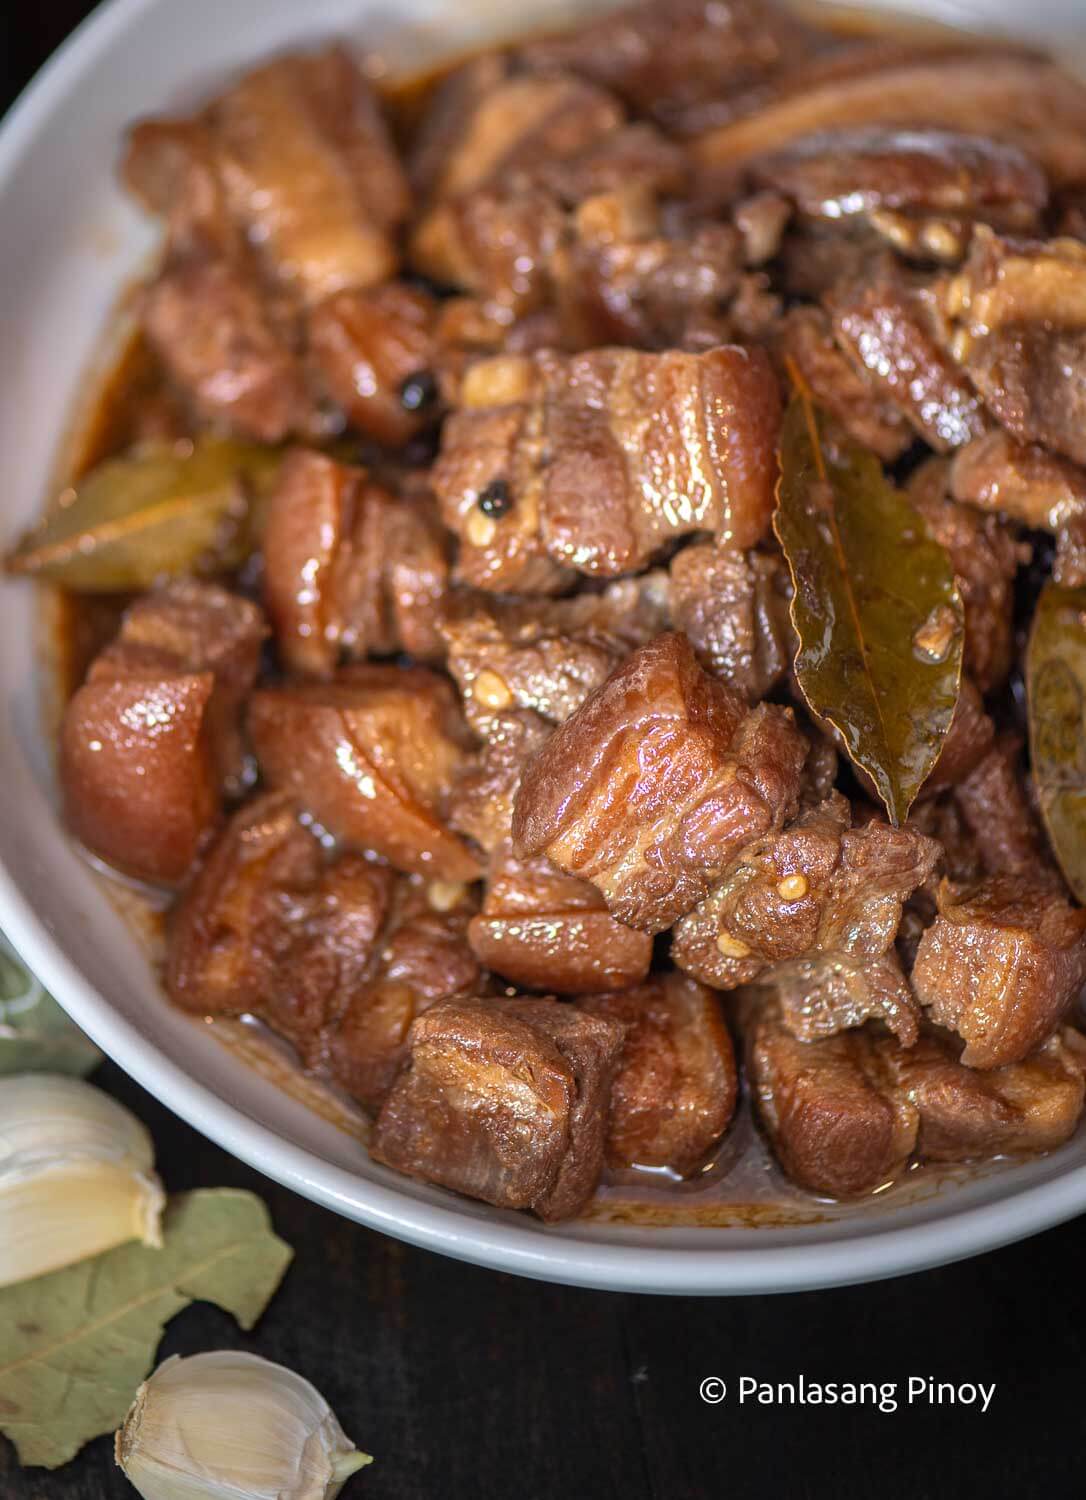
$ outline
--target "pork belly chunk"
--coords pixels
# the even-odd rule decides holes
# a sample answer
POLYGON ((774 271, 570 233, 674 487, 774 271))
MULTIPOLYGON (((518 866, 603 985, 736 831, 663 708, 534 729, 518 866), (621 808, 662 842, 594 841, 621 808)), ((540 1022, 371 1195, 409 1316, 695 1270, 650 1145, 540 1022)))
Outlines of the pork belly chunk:
POLYGON ((823 132, 888 127, 943 130, 981 135, 1016 147, 1038 165, 1054 186, 1081 181, 1086 173, 1086 88, 1056 61, 967 44, 964 48, 927 48, 895 40, 861 41, 785 73, 775 97, 756 93, 735 102, 723 124, 708 131, 694 144, 698 163, 708 168, 737 168, 823 132))
POLYGON ((892 404, 927 443, 938 452, 948 452, 979 436, 989 425, 979 396, 940 342, 936 310, 923 288, 913 286, 890 256, 878 257, 863 278, 841 280, 826 298, 835 337, 856 368, 869 379, 879 395, 892 404))
POLYGON ((277 324, 244 265, 219 257, 190 257, 168 264, 141 296, 142 326, 149 343, 198 416, 240 435, 267 443, 279 442, 289 435, 314 429, 317 416, 300 361, 285 330, 277 324))
POLYGON ((963 674, 955 710, 937 761, 922 788, 921 796, 930 796, 962 782, 983 760, 992 747, 996 736, 995 724, 986 711, 980 693, 972 679, 963 674))
POLYGON ((466 887, 408 877, 397 880, 376 950, 363 980, 351 988, 337 1016, 314 1037, 306 1053, 306 1063, 329 1075, 372 1114, 377 1113, 407 1055, 407 1037, 413 1020, 440 1001, 478 994, 485 978, 467 939, 468 923, 476 906, 466 887))
POLYGON ((918 1153, 923 1160, 952 1162, 1008 1154, 1024 1154, 1053 1149, 1070 1138, 1083 1112, 1086 1046, 1080 1033, 1069 1026, 1059 1027, 1042 1045, 1019 1062, 980 1072, 962 1064, 957 1045, 936 1033, 925 1033, 913 1050, 885 1048, 896 1084, 916 1105, 919 1115, 918 1153))
POLYGON ((779 403, 776 379, 765 353, 726 345, 701 355, 606 349, 571 357, 544 352, 519 361, 503 359, 474 367, 463 389, 463 407, 447 421, 433 481, 446 524, 461 538, 459 570, 465 581, 492 590, 555 591, 572 572, 605 577, 644 568, 666 543, 695 532, 710 532, 737 549, 752 546, 766 533, 772 509, 779 403))
POLYGON ((298 683, 259 690, 250 701, 249 729, 260 766, 271 788, 289 790, 322 827, 360 852, 378 853, 403 871, 451 881, 473 881, 481 873, 476 855, 447 826, 442 808, 467 754, 465 732, 452 689, 444 680, 424 669, 371 666, 348 669, 330 683, 298 683))
POLYGON ((623 1029, 618 1023, 549 999, 467 1000, 437 1004, 413 1023, 408 1038, 408 1058, 382 1108, 371 1148, 374 1158, 395 1169, 504 1208, 529 1209, 548 1222, 573 1217, 585 1207, 596 1186, 603 1163, 610 1086, 622 1047, 623 1029))
POLYGON ((1021 1060, 1056 1028, 1086 981, 1086 911, 1070 906, 1057 884, 1041 876, 996 876, 965 888, 942 883, 937 894, 938 916, 921 940, 912 977, 917 996, 937 1023, 957 1032, 966 1043, 962 1057, 967 1066, 989 1069, 1021 1060))
POLYGON ((449 826, 470 838, 488 853, 492 853, 511 833, 514 803, 524 767, 550 736, 552 725, 528 709, 494 714, 487 722, 487 737, 477 752, 466 761, 457 776, 449 804, 449 826))
POLYGON ((957 501, 1016 520, 1030 528, 1058 532, 1060 528, 1086 512, 1086 471, 1037 445, 1019 443, 1004 429, 995 429, 955 453, 949 476, 951 493, 957 501))
POLYGON ((594 147, 625 123, 625 110, 613 95, 589 82, 557 69, 535 75, 513 72, 502 58, 471 61, 445 79, 421 127, 413 164, 413 175, 425 185, 429 202, 452 199, 515 174, 522 180, 541 167, 547 170, 594 147))
MULTIPOLYGON (((1030 549, 1017 540, 1016 530, 996 514, 982 514, 971 505, 959 504, 949 493, 951 472, 944 460, 932 459, 917 469, 906 488, 910 499, 920 512, 934 538, 948 549, 962 596, 965 614, 964 666, 983 694, 1003 684, 1013 662, 1013 584, 1019 566, 1029 560, 1030 549)), ((969 453, 973 443, 959 451, 969 453)))
POLYGON ((596 884, 616 918, 649 933, 667 928, 706 895, 741 847, 785 823, 795 812, 807 746, 790 710, 764 704, 750 711, 741 696, 699 668, 686 636, 668 633, 638 650, 557 730, 527 766, 515 802, 513 836, 515 852, 522 858, 545 853, 560 869, 596 884))
POLYGON ((792 360, 810 388, 816 401, 834 416, 852 438, 887 462, 899 458, 912 441, 912 431, 900 408, 879 391, 868 372, 851 361, 836 340, 826 311, 818 306, 803 304, 789 308, 776 327, 776 344, 780 354, 792 360))
POLYGON ((519 861, 506 840, 493 851, 487 872, 487 884, 481 912, 470 921, 469 942, 480 963, 519 988, 575 995, 624 988, 644 980, 652 958, 652 937, 614 920, 596 886, 558 870, 545 856, 519 861))
POLYGON ((688 128, 705 108, 745 89, 757 87, 777 70, 804 57, 814 42, 811 31, 785 9, 756 0, 728 0, 724 5, 706 0, 641 0, 554 37, 528 44, 518 54, 528 67, 549 69, 559 67, 581 74, 617 92, 639 112, 651 112, 666 128, 688 128))
POLYGON ((388 447, 401 447, 435 421, 442 410, 436 332, 438 305, 434 297, 421 288, 393 280, 371 289, 341 291, 321 302, 309 314, 307 325, 309 353, 324 386, 352 427, 388 447))
POLYGON ((625 1026, 626 1034, 612 1090, 606 1152, 609 1165, 665 1167, 683 1176, 695 1172, 727 1130, 736 1106, 738 1083, 734 1052, 718 999, 708 988, 671 972, 632 989, 581 999, 581 1008, 594 1015, 610 1017, 625 1026))
POLYGON ((142 293, 138 308, 145 337, 196 415, 257 441, 279 442, 289 433, 308 429, 317 418, 290 329, 264 294, 245 236, 233 218, 220 172, 215 139, 206 122, 198 120, 149 120, 136 125, 129 136, 123 169, 127 184, 150 212, 166 220, 166 255, 161 271, 142 293))
POLYGON ((214 585, 183 578, 139 598, 125 614, 118 636, 93 662, 86 679, 67 705, 60 732, 59 773, 69 828, 92 852, 124 872, 150 881, 173 885, 182 879, 219 819, 220 794, 240 791, 248 769, 240 725, 241 707, 256 677, 266 626, 258 607, 214 585))
POLYGON ((788 197, 802 214, 834 223, 860 216, 902 252, 926 260, 960 260, 977 220, 1017 231, 1035 230, 1049 195, 1045 175, 1023 151, 989 137, 939 129, 870 128, 831 130, 802 137, 782 151, 752 165, 754 180, 788 197))
POLYGON ((628 652, 664 631, 669 625, 668 582, 665 574, 655 571, 635 579, 619 579, 597 594, 582 593, 563 599, 496 597, 481 591, 459 591, 451 596, 441 627, 448 650, 448 668, 458 684, 469 724, 485 737, 496 714, 529 710, 552 723, 564 722, 605 679, 628 652))
POLYGON ((729 990, 754 982, 775 984, 784 1023, 802 1040, 813 1040, 878 1016, 908 1045, 916 1039, 918 1010, 892 951, 905 900, 931 875, 941 851, 935 841, 910 830, 896 830, 878 818, 852 829, 847 801, 834 791, 824 803, 804 813, 789 827, 754 840, 730 864, 716 888, 674 927, 672 957, 680 968, 715 988, 729 990))
POLYGON ((743 552, 708 542, 689 545, 676 554, 669 567, 671 616, 674 627, 686 634, 702 666, 752 702, 759 702, 784 678, 794 658, 796 646, 789 616, 790 588, 787 569, 779 555, 755 551, 743 552))
POLYGON ((787 1176, 804 1189, 833 1198, 849 1198, 867 1194, 898 1176, 915 1150, 918 1126, 916 1105, 887 1086, 879 1049, 868 1029, 852 1030, 811 1042, 800 1041, 784 1023, 773 1001, 767 1001, 756 1017, 747 1037, 748 1077, 758 1117, 787 1176))
POLYGON ((445 537, 428 503, 422 496, 395 496, 361 469, 345 465, 314 451, 297 448, 286 457, 268 508, 263 544, 265 601, 283 660, 290 671, 327 678, 342 660, 403 651, 420 660, 440 659, 444 649, 438 630, 448 575, 445 537))
POLYGON ((1029 877, 1052 874, 1053 867, 1044 836, 1027 794, 1020 766, 1021 740, 1013 735, 1001 735, 975 767, 954 787, 954 801, 984 871, 989 874, 1020 874, 1029 877))
POLYGON ((219 157, 219 168, 233 215, 259 250, 265 269, 288 292, 309 305, 345 288, 374 285, 393 273, 396 257, 391 235, 407 215, 410 200, 407 185, 371 87, 344 49, 283 57, 248 74, 211 104, 208 114, 219 157))
POLYGON ((345 1008, 370 967, 387 912, 395 878, 389 869, 348 854, 331 863, 315 835, 299 823, 297 806, 287 794, 269 793, 244 806, 231 821, 200 866, 170 918, 166 983, 173 1002, 198 1015, 259 1015, 306 1056, 314 1040, 345 1008))
POLYGON ((212 102, 198 119, 145 121, 132 132, 126 163, 127 180, 151 211, 167 219, 166 265, 144 296, 143 321, 149 340, 200 415, 260 441, 277 442, 289 435, 318 433, 326 422, 303 365, 299 312, 343 291, 375 285, 396 270, 395 233, 409 207, 408 187, 370 86, 344 50, 331 49, 281 58, 248 74, 212 102))
POLYGON ((977 231, 968 260, 959 275, 949 283, 943 299, 946 312, 956 323, 955 354, 994 415, 1021 443, 1036 443, 1080 464, 1086 464, 1086 439, 1083 435, 1083 416, 1086 411, 1086 245, 1067 237, 1048 241, 1010 240, 982 227, 977 231))
MULTIPOLYGON (((564 347, 578 350, 616 343, 646 349, 684 348, 692 352, 728 342, 742 332, 730 314, 733 304, 751 289, 753 279, 746 271, 747 244, 760 253, 755 241, 759 233, 768 239, 768 229, 757 229, 748 214, 749 241, 736 224, 703 218, 696 214, 669 213, 637 176, 622 185, 579 202, 549 262, 564 347)), ((776 314, 780 306, 767 291, 763 293, 767 309, 776 314)))
POLYGON ((749 1032, 748 1063, 757 1112, 785 1172, 802 1188, 837 1199, 869 1194, 898 1176, 914 1154, 923 1160, 958 1162, 1000 1154, 1025 1154, 1054 1148, 1071 1136, 1083 1111, 1086 1050, 1081 1037, 1070 1028, 1062 1028, 1025 1060, 980 1073, 961 1063, 959 1041, 938 1031, 925 1032, 915 1047, 905 1049, 893 1038, 868 1027, 814 1042, 799 1042, 783 1024, 772 1000, 758 1012, 749 1032))
POLYGON ((1056 538, 1056 554, 1051 571, 1054 582, 1072 588, 1086 584, 1086 469, 1034 444, 1022 444, 1001 428, 971 442, 956 454, 950 470, 950 488, 956 500, 1051 534, 1056 538))

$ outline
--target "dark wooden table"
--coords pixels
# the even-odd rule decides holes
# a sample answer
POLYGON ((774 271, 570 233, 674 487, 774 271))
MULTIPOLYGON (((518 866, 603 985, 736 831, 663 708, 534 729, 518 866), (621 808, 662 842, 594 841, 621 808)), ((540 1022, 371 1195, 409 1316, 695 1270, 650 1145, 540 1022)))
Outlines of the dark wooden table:
MULTIPOLYGON (((348 1488, 345 1500, 680 1500, 831 1497, 835 1500, 931 1500, 964 1496, 1080 1496, 1083 1482, 1077 1460, 1086 1336, 1086 1226, 1080 1221, 963 1265, 873 1286, 800 1296, 735 1300, 663 1299, 572 1291, 465 1267, 367 1232, 266 1181, 210 1144, 107 1063, 96 1080, 135 1110, 154 1133, 162 1175, 171 1188, 238 1184, 262 1193, 297 1257, 278 1296, 252 1337, 208 1305, 192 1306, 169 1326, 162 1355, 225 1346, 249 1348, 300 1370, 325 1392, 349 1433, 378 1460, 348 1488), (802 1372, 812 1379, 898 1381, 929 1375, 940 1381, 998 1382, 990 1412, 922 1406, 884 1414, 870 1408, 707 1407, 697 1393, 703 1376, 792 1380, 802 1372)), ((0 1438, 0 1500, 110 1500, 133 1493, 113 1464, 109 1439, 99 1440, 63 1471, 21 1470, 0 1438)), ((5 7, 0 20, 0 106, 5 104, 90 7, 81 0, 44 0, 40 6, 5 7)))

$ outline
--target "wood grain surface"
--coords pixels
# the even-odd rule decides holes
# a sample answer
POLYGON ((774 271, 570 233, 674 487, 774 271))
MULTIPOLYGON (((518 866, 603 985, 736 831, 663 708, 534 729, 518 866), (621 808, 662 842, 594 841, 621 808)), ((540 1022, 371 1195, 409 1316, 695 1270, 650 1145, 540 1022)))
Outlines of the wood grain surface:
MULTIPOLYGON (((740 1300, 664 1299, 573 1291, 465 1267, 363 1230, 280 1189, 206 1142, 108 1064, 95 1079, 136 1111, 155 1135, 162 1175, 171 1188, 238 1184, 262 1193, 297 1257, 277 1298, 252 1336, 206 1304, 191 1307, 169 1326, 161 1355, 228 1346, 248 1348, 298 1369, 324 1391, 349 1434, 377 1460, 346 1489, 344 1500, 725 1500, 897 1500, 1082 1494, 1077 1454, 1086 1340, 1086 1228, 1081 1220, 979 1260, 898 1281, 825 1293, 740 1300), (813 1379, 903 1381, 912 1375, 999 1383, 990 1412, 927 1405, 885 1414, 869 1408, 784 1408, 702 1404, 697 1389, 704 1376, 793 1380, 802 1372, 813 1379)), ((113 1464, 110 1440, 98 1440, 62 1471, 21 1470, 0 1438, 0 1500, 112 1500, 134 1494, 113 1464)), ((42 0, 41 5, 0 7, 0 105, 4 106, 89 7, 76 0, 42 0)))

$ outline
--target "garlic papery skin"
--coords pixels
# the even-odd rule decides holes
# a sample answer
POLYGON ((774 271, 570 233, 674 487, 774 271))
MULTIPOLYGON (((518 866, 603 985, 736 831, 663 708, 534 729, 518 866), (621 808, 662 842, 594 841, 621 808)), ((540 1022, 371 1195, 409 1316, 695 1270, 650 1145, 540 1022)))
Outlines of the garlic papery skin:
POLYGON ((100 1090, 74 1076, 25 1074, 0 1078, 0 1286, 34 1277, 95 1255, 135 1238, 151 1246, 161 1246, 161 1216, 165 1200, 162 1188, 153 1171, 153 1142, 144 1127, 128 1110, 100 1090))
POLYGON ((144 1500, 334 1500, 348 1476, 373 1460, 350 1443, 324 1398, 307 1380, 284 1367, 241 1351, 216 1351, 165 1360, 141 1387, 114 1444, 116 1461, 144 1500))

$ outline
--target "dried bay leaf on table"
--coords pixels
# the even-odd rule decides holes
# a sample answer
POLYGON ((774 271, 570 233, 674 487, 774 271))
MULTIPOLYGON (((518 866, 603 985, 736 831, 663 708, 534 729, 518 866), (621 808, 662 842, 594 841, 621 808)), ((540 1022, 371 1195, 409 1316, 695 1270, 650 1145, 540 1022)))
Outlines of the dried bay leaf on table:
POLYGON ((199 1190, 171 1200, 165 1215, 163 1248, 157 1250, 133 1243, 47 1275, 0 1290, 0 1428, 15 1445, 20 1462, 53 1468, 70 1460, 86 1442, 121 1425, 138 1386, 150 1370, 165 1323, 193 1300, 208 1300, 231 1312, 244 1329, 253 1325, 273 1295, 292 1256, 291 1249, 274 1235, 266 1208, 258 1197, 242 1190, 199 1190))
POLYGON ((63 496, 42 523, 24 538, 5 561, 10 572, 44 578, 75 591, 120 592, 145 589, 160 579, 191 573, 212 574, 240 566, 256 542, 262 502, 281 461, 278 450, 235 440, 205 436, 178 444, 151 444, 100 464, 63 496))
POLYGON ((778 505, 773 523, 795 584, 791 615, 800 641, 795 664, 798 685, 816 717, 837 728, 850 758, 869 775, 892 820, 899 826, 939 755, 959 693, 965 615, 950 559, 908 500, 887 479, 877 457, 837 434, 802 389, 790 402, 782 427, 778 505))
POLYGON ((84 1076, 97 1066, 102 1056, 96 1046, 81 1032, 18 957, 4 936, 0 933, 0 1076, 25 1072, 50 1072, 84 1076))
POLYGON ((1031 767, 1041 813, 1056 860, 1078 901, 1086 901, 1086 588, 1067 589, 1049 582, 1041 592, 1034 614, 1026 656, 1026 669, 1031 767))

